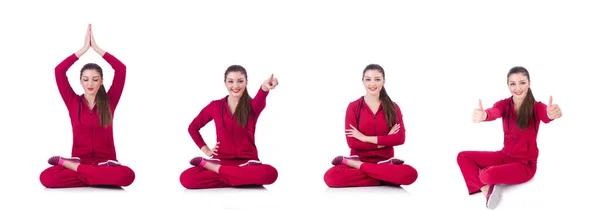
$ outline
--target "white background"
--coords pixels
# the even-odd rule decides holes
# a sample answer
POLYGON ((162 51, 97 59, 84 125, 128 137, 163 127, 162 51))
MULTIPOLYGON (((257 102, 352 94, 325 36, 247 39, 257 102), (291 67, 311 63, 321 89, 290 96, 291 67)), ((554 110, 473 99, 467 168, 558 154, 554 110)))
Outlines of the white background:
MULTIPOLYGON (((214 209, 297 209, 312 208, 425 210, 430 208, 485 210, 485 198, 480 194, 469 196, 455 159, 460 150, 498 150, 503 146, 501 121, 476 125, 470 123, 471 113, 481 98, 485 107, 511 95, 506 86, 506 74, 511 67, 521 65, 530 70, 533 91, 537 100, 547 103, 550 94, 563 111, 563 118, 541 127, 538 139, 540 154, 537 174, 531 182, 504 189, 504 198, 497 210, 521 210, 559 208, 580 208, 592 206, 597 185, 597 100, 600 40, 597 28, 600 14, 596 5, 572 1, 560 3, 540 2, 427 1, 397 3, 373 1, 300 1, 292 2, 270 1, 167 2, 67 1, 3 1, 0 5, 0 70, 1 110, 0 155, 3 164, 0 183, 4 206, 58 210, 74 206, 88 209, 153 208, 185 210, 214 209), (90 189, 47 190, 39 182, 39 172, 50 166, 45 162, 52 155, 70 156, 72 136, 67 111, 55 85, 54 66, 82 46, 87 23, 92 23, 97 43, 128 66, 126 86, 115 115, 115 139, 119 161, 136 171, 136 181, 124 191, 90 189), (279 179, 265 191, 230 189, 189 191, 180 186, 178 175, 189 166, 189 159, 201 153, 187 133, 188 124, 206 104, 227 94, 223 81, 223 72, 231 64, 242 64, 249 72, 249 91, 253 97, 261 83, 273 72, 281 84, 268 95, 266 108, 260 117, 256 135, 260 159, 278 168, 279 179), (407 132, 406 145, 396 147, 396 154, 420 171, 418 181, 404 189, 384 188, 328 189, 322 180, 333 156, 349 153, 342 130, 346 105, 365 93, 360 80, 363 67, 371 63, 381 64, 386 71, 388 93, 402 108, 407 132)), ((83 92, 78 80, 79 69, 87 62, 98 62, 105 70, 105 85, 109 88, 113 75, 111 67, 91 50, 67 73, 77 94, 83 92)), ((214 124, 210 124, 200 131, 210 145, 214 144, 214 124)))

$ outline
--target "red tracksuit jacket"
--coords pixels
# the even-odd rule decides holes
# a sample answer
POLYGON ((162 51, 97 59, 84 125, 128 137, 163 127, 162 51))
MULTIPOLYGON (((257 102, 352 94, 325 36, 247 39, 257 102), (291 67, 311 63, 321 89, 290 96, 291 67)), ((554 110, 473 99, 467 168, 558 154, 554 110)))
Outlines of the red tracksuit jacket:
MULTIPOLYGON (((66 105, 71 120, 73 136, 72 157, 79 157, 84 164, 95 164, 109 160, 117 160, 116 155, 113 137, 113 128, 111 124, 107 128, 103 128, 100 124, 96 106, 90 111, 87 102, 82 95, 77 95, 73 90, 69 82, 66 74, 68 70, 79 58, 74 54, 72 54, 55 67, 55 73, 56 80, 59 92, 66 105)), ((114 112, 120 99, 124 86, 126 74, 126 66, 120 61, 112 55, 107 52, 103 57, 111 66, 115 70, 113 81, 111 86, 107 93, 109 100, 110 109, 114 118, 114 112)))
POLYGON ((383 109, 382 104, 374 115, 364 100, 363 96, 357 100, 350 103, 347 108, 345 122, 345 129, 351 129, 350 125, 352 125, 358 129, 361 133, 367 136, 377 136, 378 144, 363 142, 355 138, 346 136, 347 142, 351 150, 351 155, 358 155, 361 161, 368 162, 376 162, 394 157, 394 150, 393 146, 402 145, 405 141, 405 127, 403 121, 403 116, 399 106, 395 103, 397 114, 397 118, 396 123, 401 125, 399 130, 396 134, 388 135, 390 131, 391 127, 388 126, 383 109), (386 146, 382 148, 378 148, 378 145, 386 146))
POLYGON ((536 160, 538 156, 537 137, 540 121, 548 124, 551 120, 547 115, 546 110, 547 106, 541 102, 536 102, 534 108, 534 114, 528 127, 524 130, 518 128, 516 110, 515 112, 514 104, 511 97, 495 102, 492 108, 486 109, 487 117, 486 121, 491 121, 501 117, 503 122, 504 140, 504 146, 501 151, 510 157, 531 160, 536 160))
POLYGON ((258 92, 251 102, 252 109, 248 119, 247 129, 238 124, 236 119, 231 112, 227 103, 227 96, 221 99, 213 101, 201 110, 188 127, 188 132, 198 147, 201 148, 206 145, 205 141, 200 134, 199 130, 212 120, 214 120, 216 131, 216 136, 219 146, 217 154, 213 158, 224 159, 234 159, 259 160, 257 149, 255 143, 255 131, 258 118, 260 114, 266 106, 266 98, 269 92, 266 92, 259 88, 258 92))

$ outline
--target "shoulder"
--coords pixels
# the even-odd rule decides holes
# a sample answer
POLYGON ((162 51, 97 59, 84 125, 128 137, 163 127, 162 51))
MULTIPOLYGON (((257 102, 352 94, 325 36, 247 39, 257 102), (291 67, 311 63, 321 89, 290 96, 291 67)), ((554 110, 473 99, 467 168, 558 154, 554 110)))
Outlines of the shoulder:
POLYGON ((208 108, 216 109, 217 108, 221 108, 222 104, 225 103, 227 97, 222 98, 213 100, 206 105, 205 107, 208 108))
POLYGON ((497 107, 499 106, 503 107, 507 105, 511 105, 510 104, 512 101, 512 97, 508 97, 508 98, 501 99, 495 102, 494 106, 497 107))
POLYGON ((393 103, 396 109, 396 113, 399 115, 402 115, 401 109, 398 103, 394 101, 393 102, 393 103))
POLYGON ((353 101, 349 102, 347 107, 350 109, 351 108, 358 108, 363 102, 363 98, 362 96, 357 99, 353 101))
POLYGON ((534 104, 534 108, 537 109, 543 109, 547 107, 548 106, 544 103, 540 101, 536 101, 534 104))

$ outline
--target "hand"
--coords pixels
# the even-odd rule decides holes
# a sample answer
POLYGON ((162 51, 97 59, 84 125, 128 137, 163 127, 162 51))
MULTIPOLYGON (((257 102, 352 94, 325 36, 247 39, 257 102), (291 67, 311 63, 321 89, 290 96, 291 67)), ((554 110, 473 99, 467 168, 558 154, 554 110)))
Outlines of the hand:
POLYGON ((487 119, 487 113, 484 111, 481 100, 479 100, 479 107, 474 110, 472 116, 472 121, 475 123, 479 123, 487 119))
POLYGON ((346 129, 346 135, 349 137, 353 137, 361 141, 365 142, 364 137, 365 139, 365 135, 364 135, 359 131, 352 125, 349 126, 353 129, 346 129))
POLYGON ((264 81, 262 85, 262 90, 265 91, 269 91, 275 88, 278 84, 278 79, 273 77, 275 76, 272 74, 270 78, 264 81))
POLYGON ((558 105, 557 104, 553 104, 553 100, 552 96, 550 96, 549 103, 547 109, 547 114, 549 119, 553 120, 561 117, 562 116, 562 112, 558 105))
POLYGON ((92 49, 102 56, 104 55, 105 51, 103 50, 99 47, 98 46, 96 42, 91 28, 91 23, 89 26, 90 41, 90 45, 92 49))
POLYGON ((88 26, 86 34, 84 41, 83 47, 78 51, 75 53, 77 57, 81 57, 82 55, 88 51, 91 45, 91 24, 88 24, 88 26))
POLYGON ((399 124, 395 124, 390 130, 391 131, 387 134, 389 135, 396 134, 398 131, 399 133, 400 126, 399 124))
POLYGON ((209 149, 205 151, 204 151, 207 156, 210 157, 217 155, 218 155, 217 150, 218 152, 218 148, 219 142, 217 142, 215 146, 214 145, 213 149, 209 149))

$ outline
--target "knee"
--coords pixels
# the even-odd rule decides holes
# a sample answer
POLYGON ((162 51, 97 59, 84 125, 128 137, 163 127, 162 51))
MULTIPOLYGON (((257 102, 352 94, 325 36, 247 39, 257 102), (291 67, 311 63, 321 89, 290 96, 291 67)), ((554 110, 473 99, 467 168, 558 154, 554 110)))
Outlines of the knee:
POLYGON ((338 169, 331 168, 325 172, 324 176, 324 180, 325 184, 329 187, 341 187, 342 185, 340 176, 339 171, 336 170, 338 169))
POLYGON ((180 176, 180 182, 183 187, 187 189, 192 189, 194 186, 195 188, 193 181, 191 172, 190 170, 192 169, 188 169, 184 171, 183 171, 180 176))
POLYGON ((128 186, 132 184, 134 182, 135 178, 135 172, 130 168, 126 166, 122 166, 123 168, 123 179, 121 187, 122 186, 128 186))
POLYGON ((457 158, 457 163, 459 163, 460 165, 461 160, 465 159, 467 154, 469 153, 465 151, 462 151, 458 153, 457 158))
POLYGON ((266 164, 265 173, 266 171, 265 176, 266 184, 273 184, 278 178, 278 172, 273 166, 267 165, 266 164))
POLYGON ((417 180, 418 176, 418 171, 413 167, 409 165, 402 165, 405 166, 405 170, 404 179, 403 177, 404 184, 400 184, 403 185, 410 185, 414 183, 417 180))
POLYGON ((40 177, 40 181, 43 186, 47 188, 53 188, 57 187, 57 184, 56 179, 57 181, 56 174, 50 170, 52 169, 50 168, 48 168, 41 172, 40 177))

